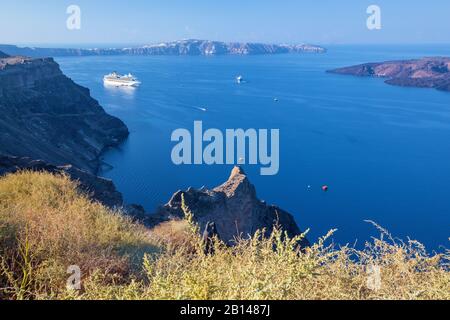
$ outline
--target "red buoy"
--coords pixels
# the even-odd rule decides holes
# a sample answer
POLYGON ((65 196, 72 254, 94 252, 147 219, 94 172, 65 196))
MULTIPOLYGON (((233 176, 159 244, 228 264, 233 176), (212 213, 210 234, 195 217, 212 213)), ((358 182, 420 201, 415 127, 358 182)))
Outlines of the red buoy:
POLYGON ((325 186, 322 186, 322 190, 325 192, 328 192, 329 191, 329 187, 327 185, 323 185, 325 186))

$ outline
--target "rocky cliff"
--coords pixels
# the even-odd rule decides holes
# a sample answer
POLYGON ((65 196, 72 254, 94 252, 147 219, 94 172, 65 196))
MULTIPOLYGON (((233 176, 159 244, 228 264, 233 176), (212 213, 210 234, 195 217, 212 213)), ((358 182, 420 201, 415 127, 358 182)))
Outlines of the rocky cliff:
POLYGON ((0 136, 0 154, 44 160, 55 165, 63 165, 70 164, 93 173, 97 171, 99 164, 99 157, 105 148, 117 145, 127 137, 128 129, 121 120, 107 114, 95 99, 91 98, 89 90, 76 84, 62 73, 57 63, 51 58, 34 59, 22 57, 8 57, 0 59, 0 136))
POLYGON ((218 41, 200 40, 192 39, 190 40, 182 40, 138 47, 124 48, 105 48, 83 49, 38 48, 25 48, 9 45, 0 45, 0 49, 11 55, 23 55, 35 57, 54 56, 81 56, 104 55, 190 55, 194 56, 203 55, 241 55, 272 54, 295 53, 323 53, 327 50, 320 46, 304 44, 292 45, 283 45, 252 43, 236 43, 238 42, 227 43, 218 41))
MULTIPOLYGON (((192 213, 195 219, 203 230, 209 222, 214 222, 221 239, 230 243, 237 236, 241 235, 244 237, 254 234, 256 230, 266 228, 266 235, 270 234, 275 224, 279 224, 291 237, 302 234, 292 215, 281 209, 275 206, 269 205, 261 201, 257 197, 255 188, 250 182, 244 171, 240 167, 235 167, 226 183, 212 190, 196 190, 191 188, 186 191, 179 191, 175 193, 168 203, 157 212, 157 214, 150 217, 148 221, 158 222, 184 218, 184 213, 182 209, 182 198, 184 198, 185 204, 192 213)), ((304 246, 310 245, 305 238, 302 244, 304 246)))
POLYGON ((435 88, 439 90, 450 91, 450 58, 444 57, 432 57, 415 60, 395 61, 391 61, 379 63, 369 63, 348 67, 331 70, 329 72, 338 74, 387 78, 386 83, 393 85, 413 87, 435 88))
POLYGON ((76 168, 71 165, 59 166, 52 165, 40 160, 35 160, 28 158, 23 158, 8 156, 0 156, 0 177, 7 174, 12 174, 16 172, 24 170, 31 171, 45 171, 50 173, 67 174, 71 179, 80 183, 81 190, 91 195, 93 199, 102 203, 111 208, 120 207, 123 205, 123 201, 121 193, 117 191, 112 181, 105 179, 76 168))

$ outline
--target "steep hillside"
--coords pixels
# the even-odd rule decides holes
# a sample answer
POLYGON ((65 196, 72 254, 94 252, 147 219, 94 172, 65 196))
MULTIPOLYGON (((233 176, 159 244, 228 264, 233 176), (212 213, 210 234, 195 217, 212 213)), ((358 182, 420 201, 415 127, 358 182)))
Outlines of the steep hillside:
POLYGON ((2 116, 0 120, 0 154, 17 156, 43 160, 56 165, 63 165, 70 164, 93 173, 97 171, 99 164, 99 156, 105 148, 117 145, 128 136, 128 129, 121 120, 107 114, 95 99, 91 98, 89 90, 76 84, 62 73, 57 63, 52 58, 34 59, 22 57, 7 57, 0 60, 0 112, 2 116))
POLYGON ((369 63, 353 66, 341 68, 329 71, 331 73, 359 76, 372 77, 376 77, 387 78, 386 83, 399 86, 433 88, 445 91, 450 91, 450 58, 442 57, 431 57, 415 60, 393 61, 377 63, 369 63))

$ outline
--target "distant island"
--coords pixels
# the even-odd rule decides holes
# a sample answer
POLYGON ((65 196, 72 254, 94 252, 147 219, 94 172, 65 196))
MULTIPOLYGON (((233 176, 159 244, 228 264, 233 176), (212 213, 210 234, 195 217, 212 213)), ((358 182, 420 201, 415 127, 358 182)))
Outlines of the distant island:
POLYGON ((392 61, 377 63, 369 63, 353 66, 335 69, 327 72, 338 74, 371 77, 378 77, 387 78, 386 83, 392 85, 410 87, 433 88, 445 91, 450 91, 450 58, 446 57, 429 57, 421 59, 411 60, 392 61))
POLYGON ((325 53, 326 49, 317 45, 303 44, 292 45, 284 44, 278 44, 246 43, 232 42, 228 43, 217 41, 202 40, 190 39, 142 46, 138 47, 118 48, 93 48, 89 49, 73 48, 48 48, 20 47, 13 45, 4 45, 0 44, 0 51, 13 56, 44 57, 72 56, 135 55, 151 56, 156 55, 191 56, 237 55, 252 55, 275 54, 298 53, 325 53))

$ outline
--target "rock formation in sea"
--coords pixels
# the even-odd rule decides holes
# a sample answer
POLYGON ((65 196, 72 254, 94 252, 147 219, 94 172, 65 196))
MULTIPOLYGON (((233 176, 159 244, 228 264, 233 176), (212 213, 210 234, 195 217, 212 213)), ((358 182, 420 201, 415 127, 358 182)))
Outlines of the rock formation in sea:
POLYGON ((22 55, 34 57, 59 56, 82 56, 105 55, 192 55, 196 56, 201 55, 245 55, 296 53, 323 53, 327 50, 321 46, 306 44, 299 44, 295 45, 279 44, 244 43, 234 42, 228 43, 216 41, 190 39, 142 46, 138 47, 120 48, 103 48, 81 49, 55 48, 39 48, 19 47, 12 45, 0 45, 0 50, 11 55, 22 55))
POLYGON ((392 85, 412 87, 434 88, 439 90, 450 91, 450 58, 446 57, 430 57, 414 60, 391 61, 378 63, 369 63, 327 71, 331 73, 359 76, 378 77, 387 78, 386 83, 392 85))
MULTIPOLYGON (((147 223, 159 223, 165 221, 182 219, 185 215, 182 206, 182 198, 184 198, 185 204, 203 231, 208 223, 215 223, 215 227, 222 240, 231 244, 233 239, 238 236, 246 237, 254 234, 256 230, 266 229, 266 236, 272 232, 274 225, 279 225, 291 237, 302 234, 291 214, 273 205, 269 205, 258 199, 255 188, 250 182, 243 170, 239 167, 234 167, 228 181, 212 190, 198 190, 191 188, 186 191, 179 191, 175 193, 167 204, 159 209, 157 213, 147 218, 147 223)), ((304 239, 300 245, 309 246, 308 240, 304 239)))
POLYGON ((91 97, 89 89, 79 86, 63 74, 58 65, 52 58, 33 59, 19 56, 14 57, 5 57, 0 59, 0 154, 21 157, 29 157, 33 159, 39 159, 54 165, 64 165, 69 164, 92 173, 96 173, 100 165, 99 157, 106 148, 119 145, 128 135, 128 129, 122 121, 106 113, 96 100, 91 97))

